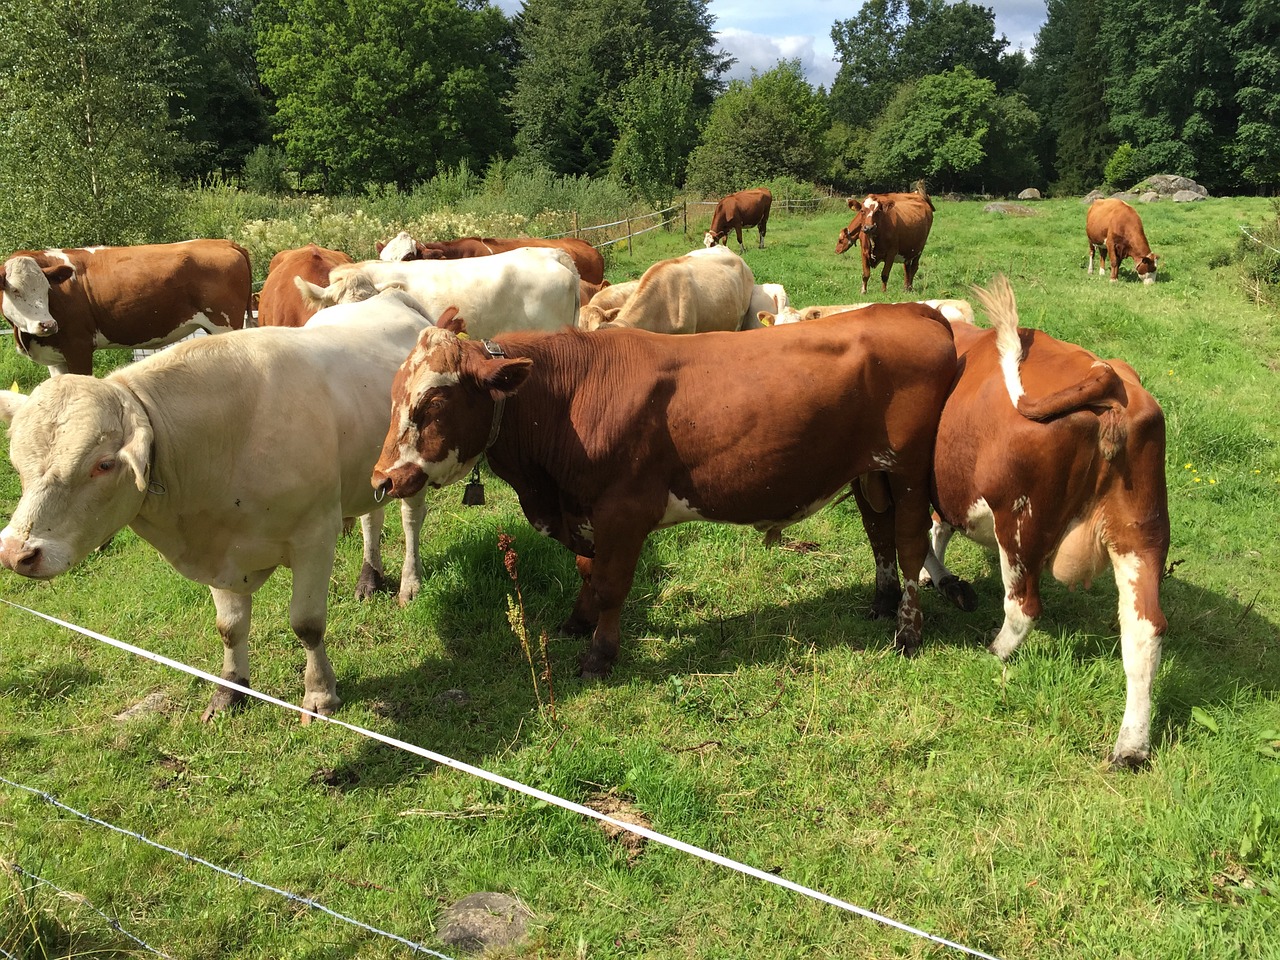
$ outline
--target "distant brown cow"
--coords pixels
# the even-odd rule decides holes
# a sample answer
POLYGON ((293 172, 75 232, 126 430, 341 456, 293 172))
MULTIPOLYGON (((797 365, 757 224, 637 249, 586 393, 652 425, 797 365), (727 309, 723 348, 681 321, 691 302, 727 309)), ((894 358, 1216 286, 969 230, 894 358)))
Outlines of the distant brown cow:
POLYGON ((545 239, 528 237, 498 238, 463 237, 454 240, 420 242, 406 232, 402 232, 388 242, 374 244, 380 260, 461 259, 491 255, 523 247, 548 247, 562 249, 571 256, 578 271, 580 280, 595 284, 604 281, 604 266, 602 254, 590 244, 577 238, 545 239))
POLYGON ((602 290, 610 286, 610 282, 606 280, 596 283, 592 283, 580 279, 579 284, 579 302, 580 306, 585 306, 595 296, 602 290))
POLYGON ((306 305, 293 278, 299 276, 320 286, 328 286, 330 269, 340 264, 353 263, 352 258, 343 252, 310 244, 303 247, 278 252, 271 260, 258 302, 258 326, 302 327, 320 308, 306 305))
POLYGON ((99 247, 13 252, 0 267, 3 314, 14 327, 17 351, 50 368, 51 373, 92 374, 92 353, 97 349, 117 347, 140 349, 172 344, 200 330, 213 334, 243 327, 251 302, 251 269, 248 251, 229 240, 199 239, 179 243, 114 247, 99 247))
MULTIPOLYGON (((1139 766, 1150 752, 1150 697, 1166 624, 1158 598, 1170 537, 1165 471, 1165 422, 1160 406, 1141 385, 1135 371, 1121 360, 1103 361, 1089 351, 1035 330, 1019 330, 1014 294, 1002 277, 991 291, 977 291, 995 328, 982 330, 964 321, 952 323, 961 370, 941 416, 934 457, 935 503, 944 522, 935 529, 934 551, 941 562, 953 529, 998 552, 1004 590, 1004 623, 989 649, 1003 660, 1013 654, 1041 613, 1040 578, 1046 567, 1061 583, 1086 585, 1110 564, 1118 587, 1120 641, 1127 686, 1126 710, 1111 760, 1116 765, 1139 766)), ((947 588, 948 573, 929 569, 932 579, 947 588)))
POLYGON ((915 193, 891 193, 887 194, 871 194, 861 201, 850 199, 847 205, 858 212, 850 224, 840 231, 835 253, 842 254, 856 242, 860 241, 862 258, 862 293, 866 294, 871 268, 882 263, 882 291, 887 290, 887 279, 894 263, 902 262, 904 266, 905 290, 911 291, 922 251, 931 229, 934 207, 928 196, 915 193))
POLYGON ((1120 262, 1127 257, 1133 258, 1136 272, 1145 284, 1152 284, 1156 281, 1157 258, 1152 252, 1145 236, 1140 217, 1133 207, 1119 199, 1098 199, 1087 208, 1086 229, 1089 246, 1088 274, 1093 274, 1095 249, 1100 254, 1099 275, 1104 271, 1110 258, 1110 280, 1118 281, 1120 262))
POLYGON ((773 329, 668 336, 632 329, 501 334, 490 344, 455 336, 463 327, 441 324, 422 336, 395 380, 392 420, 372 482, 377 490, 398 498, 460 480, 481 456, 516 490, 528 521, 575 553, 582 586, 565 631, 594 635, 580 668, 586 678, 610 673, 619 652, 619 619, 645 539, 654 530, 690 520, 751 524, 771 541, 851 488, 859 504, 877 565, 874 613, 898 617, 895 644, 907 656, 919 651, 922 623, 914 558, 926 558, 929 467, 938 417, 955 374, 956 357, 950 328, 938 312, 916 304, 876 304, 865 311, 773 329))
POLYGON ((740 249, 744 251, 742 231, 744 227, 758 227, 758 247, 763 249, 772 199, 771 192, 764 187, 735 193, 721 199, 714 210, 711 226, 704 236, 704 246, 709 248, 723 241, 726 245, 730 229, 735 230, 740 249))

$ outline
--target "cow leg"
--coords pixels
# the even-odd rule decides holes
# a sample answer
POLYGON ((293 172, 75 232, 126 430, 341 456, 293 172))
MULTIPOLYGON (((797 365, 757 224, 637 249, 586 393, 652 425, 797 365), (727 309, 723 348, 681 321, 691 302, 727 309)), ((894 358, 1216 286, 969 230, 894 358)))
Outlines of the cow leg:
POLYGON ((893 515, 896 554, 903 581, 902 597, 898 609, 895 645, 904 656, 914 656, 922 646, 923 616, 920 601, 919 575, 930 552, 929 535, 931 523, 931 507, 928 492, 928 475, 927 470, 920 477, 892 473, 888 478, 893 501, 893 515))
MULTIPOLYGON (((300 559, 294 564, 290 612, 290 624, 306 653, 303 708, 324 715, 331 715, 341 703, 336 693, 336 679, 325 649, 327 589, 332 572, 336 531, 327 540, 306 544, 294 554, 300 559)), ((311 719, 304 715, 301 722, 308 723, 311 719)))
POLYGON ((1126 676, 1126 706, 1122 725, 1110 761, 1113 767, 1138 768, 1150 758, 1150 737, 1151 692, 1161 656, 1161 638, 1167 624, 1159 605, 1158 593, 1163 561, 1159 558, 1137 553, 1122 554, 1111 548, 1110 555, 1119 595, 1119 619, 1121 630, 1122 657, 1126 676))
POLYGON ((893 265, 895 261, 894 257, 889 257, 884 260, 882 271, 882 292, 887 292, 887 281, 893 265))
POLYGON ((764 249, 765 245, 766 226, 763 220, 758 226, 758 249, 764 249))
POLYGON ((650 527, 641 527, 633 518, 624 526, 610 525, 597 515, 595 522, 596 554, 590 565, 590 584, 598 605, 599 615, 590 644, 580 663, 580 675, 585 679, 603 679, 610 674, 619 652, 621 610, 631 588, 641 549, 650 527))
POLYGON ((905 289, 912 292, 914 277, 918 268, 919 258, 909 259, 904 261, 905 289))
POLYGON ((920 575, 921 585, 933 584, 943 596, 956 607, 966 612, 973 612, 977 607, 977 596, 971 585, 957 576, 945 566, 945 553, 956 528, 940 520, 934 519, 930 533, 930 548, 920 575))
POLYGON ((1093 275, 1094 271, 1095 246, 1090 240, 1089 244, 1088 255, 1088 260, 1087 275, 1093 275))
POLYGON ((580 590, 569 618, 560 625, 561 632, 576 636, 583 636, 593 633, 599 618, 599 604, 592 583, 592 558, 579 555, 576 559, 576 565, 581 581, 580 590))
POLYGON ((421 588, 422 580, 420 552, 420 536, 426 513, 425 499, 427 490, 424 488, 419 494, 401 501, 401 520, 405 546, 405 554, 402 567, 399 595, 399 602, 402 607, 415 599, 421 588))
POLYGON ((742 227, 740 224, 735 227, 736 232, 736 236, 740 249, 740 253, 745 254, 745 249, 742 232, 742 227))
POLYGON ((1106 243, 1106 255, 1110 260, 1110 279, 1113 283, 1118 281, 1120 256, 1119 252, 1116 248, 1112 237, 1109 234, 1106 243))
MULTIPOLYGON (((235 593, 217 588, 210 588, 216 611, 216 627, 222 639, 224 650, 223 666, 220 677, 246 687, 250 685, 249 675, 248 638, 252 607, 252 595, 235 593)), ((244 693, 219 686, 214 692, 206 709, 201 717, 202 722, 209 722, 216 714, 240 705, 246 697, 244 693)))
POLYGON ((378 506, 360 518, 363 541, 363 563, 355 591, 356 600, 366 600, 385 588, 385 577, 381 549, 381 536, 384 520, 385 508, 378 506))
POLYGON ((1026 637, 1042 611, 1039 583, 1045 557, 1030 540, 1028 533, 1013 518, 996 513, 995 518, 995 532, 1005 594, 1003 602, 1005 617, 1001 628, 989 646, 990 651, 1003 660, 1011 656, 1026 637), (1006 544, 1018 544, 1017 552, 1011 555, 1006 544))
POLYGON ((872 551, 875 564, 875 591, 869 616, 872 620, 894 616, 902 599, 902 590, 897 570, 895 553, 894 514, 884 473, 873 473, 855 480, 851 486, 872 551))
POLYGON ((871 267, 867 259, 864 254, 862 265, 862 273, 861 294, 866 294, 869 280, 871 273, 871 267))

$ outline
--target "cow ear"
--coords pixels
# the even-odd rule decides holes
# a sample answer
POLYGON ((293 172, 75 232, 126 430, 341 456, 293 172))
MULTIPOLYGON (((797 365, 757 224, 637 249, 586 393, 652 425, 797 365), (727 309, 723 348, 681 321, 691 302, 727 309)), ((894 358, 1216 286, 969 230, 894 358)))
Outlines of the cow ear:
POLYGON ((497 400, 512 396, 526 380, 534 363, 530 358, 514 358, 485 364, 479 379, 482 387, 488 389, 493 399, 497 400))
POLYGON ((612 322, 616 321, 622 309, 621 307, 615 307, 602 311, 602 322, 612 323, 612 322))
POLYGON ((58 264, 60 265, 42 268, 46 278, 51 285, 65 282, 70 279, 75 275, 75 268, 67 264, 58 264))
POLYGON ((459 315, 458 307, 450 305, 435 321, 435 327, 454 333, 456 335, 464 335, 466 331, 466 323, 464 318, 459 315))
POLYGON ((856 209, 861 208, 862 202, 853 198, 849 198, 847 201, 847 206, 851 209, 856 209))
POLYGON ((6 424, 11 423, 18 410, 30 400, 27 396, 19 392, 10 390, 0 390, 0 420, 6 424))
MULTIPOLYGON (((416 259, 429 259, 429 250, 420 242, 415 241, 416 259)), ((415 259, 415 257, 409 256, 405 259, 415 259)))
POLYGON ((776 319, 775 315, 766 311, 759 311, 757 314, 757 318, 764 327, 774 326, 776 319))
POLYGON ((148 489, 153 433, 150 424, 140 406, 126 405, 125 410, 125 441, 118 455, 120 460, 129 466, 134 473, 136 486, 140 493, 148 489))
POLYGON ((386 245, 384 242, 379 241, 375 241, 375 256, 380 257, 382 252, 386 245))
POLYGON ((311 309, 319 309, 327 306, 325 295, 328 288, 319 286, 300 276, 294 276, 294 283, 300 294, 305 305, 311 309))

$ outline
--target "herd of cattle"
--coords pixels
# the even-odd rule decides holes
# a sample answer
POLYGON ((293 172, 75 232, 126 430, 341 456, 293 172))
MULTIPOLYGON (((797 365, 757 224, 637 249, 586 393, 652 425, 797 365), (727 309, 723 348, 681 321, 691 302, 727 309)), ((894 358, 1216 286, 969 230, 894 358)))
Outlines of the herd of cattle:
MULTIPOLYGON (((324 645, 327 591, 343 521, 361 517, 365 558, 356 592, 361 599, 384 587, 379 539, 386 496, 401 498, 405 548, 398 598, 408 604, 422 586, 418 547, 426 491, 459 481, 482 459, 515 490, 531 524, 575 553, 582 586, 563 630, 591 636, 580 667, 584 677, 608 676, 620 652, 620 614, 648 533, 690 519, 754 525, 773 543, 785 528, 851 493, 860 511, 876 564, 873 613, 896 618, 895 647, 909 656, 922 646, 921 585, 931 581, 955 605, 972 610, 975 594, 944 566, 946 543, 956 529, 997 552, 1005 590, 1003 624, 990 649, 1008 658, 1039 616, 1042 570, 1073 586, 1112 566, 1117 584, 1127 706, 1111 762, 1136 767, 1150 755, 1150 697, 1165 625, 1158 593, 1169 544, 1162 412, 1129 365, 1019 327, 1014 295, 1003 277, 978 294, 993 328, 978 329, 964 300, 792 308, 780 284, 759 284, 742 256, 719 244, 733 229, 756 226, 763 246, 771 196, 753 190, 721 200, 701 249, 652 265, 638 281, 608 285, 599 252, 583 241, 475 238, 424 244, 404 233, 378 246, 379 260, 360 261, 313 245, 274 256, 258 302, 258 329, 189 341, 104 376, 51 376, 29 395, 0 391, 22 497, 0 537, 0 565, 29 578, 55 578, 128 525, 182 574, 211 588, 224 649, 223 678, 248 685, 251 597, 279 565, 293 569, 290 624, 306 651, 304 708, 328 715, 341 703, 324 645)), ((19 350, 56 373, 91 374, 95 347, 161 345, 197 329, 215 332, 243 327, 251 299, 249 255, 230 241, 194 240, 183 244, 16 252, 0 268, 4 314, 15 328, 19 350)), ((857 212, 836 247, 862 246, 864 292, 871 266, 902 261, 909 290, 933 218, 933 204, 921 194, 882 194, 849 203, 857 212)), ((1127 255, 1148 283, 1156 268, 1133 209, 1118 201, 1096 201, 1086 218, 1090 249, 1105 247, 1113 277, 1127 255)), ((239 696, 219 688, 204 717, 233 705, 239 696)))

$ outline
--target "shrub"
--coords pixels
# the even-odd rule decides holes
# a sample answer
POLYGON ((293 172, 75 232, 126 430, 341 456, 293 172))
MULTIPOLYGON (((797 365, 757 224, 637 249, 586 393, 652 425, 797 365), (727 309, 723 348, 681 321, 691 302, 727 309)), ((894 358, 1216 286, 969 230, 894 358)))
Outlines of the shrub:
POLYGON ((1136 180, 1135 172, 1138 164, 1138 152, 1129 142, 1123 142, 1116 150, 1105 166, 1104 177, 1106 184, 1112 189, 1124 189, 1133 184, 1136 180))
POLYGON ((246 158, 242 173, 243 184, 246 190, 267 195, 282 195, 289 192, 290 186, 286 169, 286 159, 284 151, 280 148, 272 145, 259 145, 246 158))

